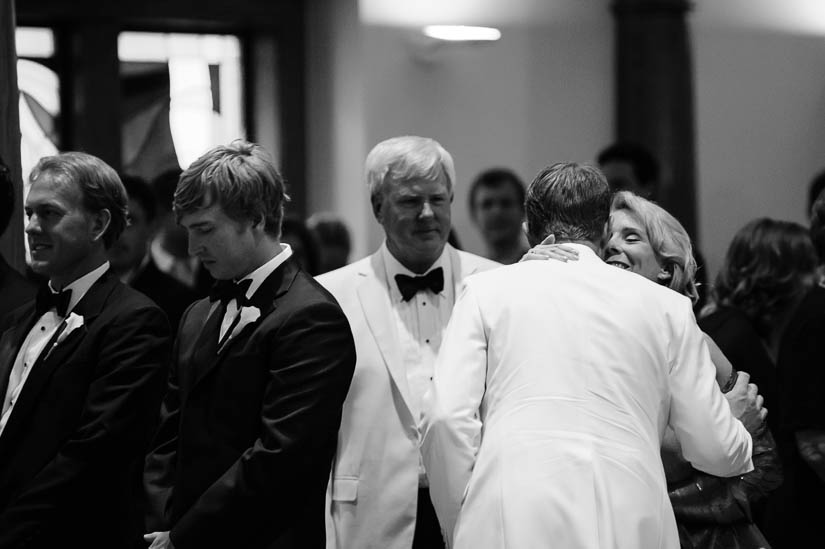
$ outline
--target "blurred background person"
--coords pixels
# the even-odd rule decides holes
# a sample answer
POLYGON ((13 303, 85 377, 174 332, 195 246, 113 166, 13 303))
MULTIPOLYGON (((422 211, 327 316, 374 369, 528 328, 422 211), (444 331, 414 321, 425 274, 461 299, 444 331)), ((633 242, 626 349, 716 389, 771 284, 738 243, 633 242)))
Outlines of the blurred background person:
MULTIPOLYGON (((792 312, 813 284, 816 262, 814 249, 806 229, 797 223, 760 218, 747 224, 734 235, 712 290, 712 299, 699 321, 700 327, 716 342, 735 369, 747 371, 765 399, 765 405, 770 411, 767 420, 770 431, 778 435, 781 431, 781 419, 785 413, 779 395, 777 373, 777 356, 781 338, 792 312)), ((761 505, 754 507, 754 520, 774 547, 784 547, 786 512, 782 507, 783 492, 781 488, 761 505)), ((776 442, 780 457, 788 455, 787 441, 777 435, 776 442)))
POLYGON ((307 221, 307 227, 314 236, 319 252, 318 274, 322 274, 344 266, 348 264, 351 251, 351 237, 347 226, 340 217, 330 212, 318 212, 309 217, 307 221))
POLYGON ((813 218, 814 215, 813 211, 813 205, 825 189, 825 169, 816 175, 810 183, 808 190, 806 216, 813 218))
POLYGON ((797 223, 761 218, 747 224, 735 234, 713 287, 712 300, 700 318, 700 326, 717 344, 735 368, 750 372, 753 383, 757 384, 770 410, 768 423, 773 431, 778 427, 779 413, 776 392, 776 358, 781 335, 793 310, 813 284, 816 262, 814 249, 807 230, 797 223))
POLYGON ((160 270, 149 252, 151 243, 156 232, 157 210, 156 198, 148 184, 140 177, 125 175, 121 178, 128 195, 128 225, 113 246, 107 251, 112 270, 121 280, 150 298, 167 313, 172 328, 176 329, 185 308, 196 299, 194 291, 174 278, 160 270))
POLYGON ((320 273, 319 268, 320 259, 319 248, 314 235, 303 221, 294 215, 285 217, 282 223, 281 241, 290 245, 292 249, 292 255, 304 271, 311 276, 315 276, 320 273))
POLYGON ((172 211, 172 205, 175 191, 181 172, 180 168, 164 172, 152 181, 151 186, 157 200, 157 231, 150 248, 152 258, 159 270, 174 278, 192 290, 198 298, 206 296, 215 281, 203 267, 198 259, 189 255, 188 250, 188 238, 185 229, 179 226, 172 211))
MULTIPOLYGON (((36 286, 8 264, 0 253, 0 326, 4 317, 13 310, 34 298, 36 293, 36 286)), ((0 236, 4 233, 10 223, 15 205, 15 196, 13 183, 9 169, 0 157, 0 236)))
POLYGON ((485 257, 503 264, 517 263, 529 247, 522 229, 524 214, 525 187, 520 178, 511 170, 504 168, 493 168, 480 173, 472 182, 469 191, 469 203, 470 217, 480 232, 485 244, 485 257))
MULTIPOLYGON (((778 389, 781 412, 779 429, 776 435, 779 441, 786 480, 777 496, 776 508, 783 513, 774 519, 779 526, 774 547, 812 547, 821 544, 822 536, 820 522, 825 515, 825 424, 825 310, 825 210, 825 197, 820 195, 811 208, 810 234, 817 254, 817 282, 804 298, 789 321, 782 337, 777 360, 778 389)), ((825 185, 825 173, 819 178, 825 185)))
POLYGON ((600 152, 597 157, 598 164, 607 179, 611 189, 614 192, 626 190, 645 198, 656 201, 658 195, 659 167, 659 162, 648 149, 638 144, 626 142, 618 142, 607 147, 600 152))

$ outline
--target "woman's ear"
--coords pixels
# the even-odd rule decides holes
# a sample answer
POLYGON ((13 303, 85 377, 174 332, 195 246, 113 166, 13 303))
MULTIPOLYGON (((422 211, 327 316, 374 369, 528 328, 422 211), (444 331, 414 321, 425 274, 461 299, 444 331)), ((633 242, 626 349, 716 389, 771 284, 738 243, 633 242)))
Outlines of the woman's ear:
POLYGON ((657 275, 657 282, 663 285, 666 285, 670 283, 673 277, 672 266, 667 266, 661 268, 657 275))

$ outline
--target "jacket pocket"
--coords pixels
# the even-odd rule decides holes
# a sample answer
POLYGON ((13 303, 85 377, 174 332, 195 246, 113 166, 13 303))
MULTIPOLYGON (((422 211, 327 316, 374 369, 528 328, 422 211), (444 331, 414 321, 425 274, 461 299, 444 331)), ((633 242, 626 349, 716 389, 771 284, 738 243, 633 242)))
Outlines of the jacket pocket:
POLYGON ((359 481, 358 477, 334 477, 332 491, 332 500, 339 502, 353 502, 357 500, 358 485, 359 481))

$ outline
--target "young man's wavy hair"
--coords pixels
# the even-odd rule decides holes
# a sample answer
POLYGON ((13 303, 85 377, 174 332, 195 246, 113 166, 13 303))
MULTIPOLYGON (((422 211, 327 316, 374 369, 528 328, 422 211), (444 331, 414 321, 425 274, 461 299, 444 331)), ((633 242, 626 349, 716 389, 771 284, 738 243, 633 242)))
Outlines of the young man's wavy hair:
POLYGON ((263 221, 265 232, 275 237, 280 237, 284 206, 289 198, 285 191, 284 181, 267 152, 259 145, 241 140, 236 140, 229 145, 215 147, 196 160, 182 173, 174 194, 173 208, 178 221, 186 214, 218 204, 229 218, 239 222, 252 222, 256 224, 263 221))
POLYGON ((754 324, 758 332, 764 336, 769 333, 775 321, 793 305, 808 289, 817 265, 816 254, 807 230, 797 223, 760 218, 749 223, 737 232, 731 243, 713 289, 714 305, 733 307, 743 312, 754 324))

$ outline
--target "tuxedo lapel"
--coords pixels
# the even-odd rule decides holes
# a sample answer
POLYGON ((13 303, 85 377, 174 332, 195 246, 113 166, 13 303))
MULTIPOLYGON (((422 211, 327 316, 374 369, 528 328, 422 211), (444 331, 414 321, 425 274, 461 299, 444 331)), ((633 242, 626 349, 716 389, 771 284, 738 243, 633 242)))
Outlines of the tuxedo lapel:
POLYGON ((359 274, 363 277, 358 283, 357 292, 365 317, 367 325, 379 349, 385 364, 407 407, 411 410, 411 396, 403 363, 395 321, 392 315, 392 305, 390 299, 391 292, 387 286, 385 265, 380 253, 376 253, 370 258, 369 267, 359 274))
POLYGON ((25 423, 25 419, 39 402, 39 395, 57 368, 66 364, 88 332, 89 328, 103 309, 109 296, 119 282, 110 272, 106 273, 94 283, 77 305, 72 312, 83 317, 83 325, 69 333, 59 342, 63 325, 54 334, 33 364, 2 437, 7 439, 13 436, 13 432, 25 423))
POLYGON ((480 266, 477 262, 473 263, 462 261, 458 251, 447 243, 448 256, 451 264, 452 278, 452 283, 455 291, 454 295, 457 300, 461 287, 461 283, 466 277, 480 270, 480 266))
POLYGON ((218 338, 223 315, 226 309, 219 304, 214 307, 210 307, 211 313, 205 323, 198 337, 191 356, 191 362, 195 375, 195 383, 201 379, 209 369, 213 366, 217 359, 217 354, 218 338))
MULTIPOLYGON (((219 328, 221 319, 217 320, 217 328, 207 344, 210 348, 208 352, 202 352, 196 349, 193 355, 194 368, 196 373, 195 385, 213 370, 230 354, 233 347, 248 338, 254 330, 255 326, 259 325, 263 319, 274 311, 277 305, 277 300, 289 290, 298 272, 298 266, 293 258, 289 258, 267 277, 249 300, 248 306, 255 307, 260 311, 260 316, 257 321, 246 326, 237 334, 225 341, 222 347, 218 349, 218 340, 219 328)), ((211 321, 211 317, 201 335, 205 334, 211 321)), ((199 339, 198 346, 202 346, 199 339)))

